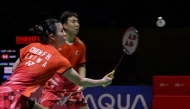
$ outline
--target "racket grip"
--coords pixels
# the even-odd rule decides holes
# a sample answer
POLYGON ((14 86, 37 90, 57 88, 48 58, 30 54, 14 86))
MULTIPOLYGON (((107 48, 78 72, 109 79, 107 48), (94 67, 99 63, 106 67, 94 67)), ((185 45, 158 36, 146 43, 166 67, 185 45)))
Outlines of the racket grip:
MULTIPOLYGON (((115 70, 114 70, 111 72, 111 74, 112 75, 108 76, 112 78, 115 72, 115 70)), ((106 85, 101 85, 104 87, 106 87, 106 85)))
POLYGON ((114 69, 111 73, 110 77, 112 78, 115 72, 115 71, 114 69))

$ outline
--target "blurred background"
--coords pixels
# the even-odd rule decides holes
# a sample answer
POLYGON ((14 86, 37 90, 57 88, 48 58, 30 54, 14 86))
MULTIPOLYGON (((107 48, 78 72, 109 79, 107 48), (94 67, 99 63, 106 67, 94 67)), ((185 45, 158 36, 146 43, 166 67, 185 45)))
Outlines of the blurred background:
POLYGON ((0 29, 1 35, 0 52, 1 58, 0 62, 1 74, 1 82, 7 79, 11 73, 10 67, 11 67, 19 56, 19 49, 28 44, 17 44, 18 37, 28 36, 26 37, 33 37, 27 30, 37 24, 41 24, 45 19, 52 18, 59 18, 64 11, 71 11, 75 12, 79 15, 80 31, 77 36, 86 44, 87 52, 87 77, 96 79, 97 78, 101 78, 107 73, 113 70, 113 69, 117 64, 123 53, 121 43, 122 36, 126 29, 130 27, 134 27, 139 31, 140 39, 139 45, 136 52, 132 56, 126 55, 116 71, 113 85, 152 85, 152 75, 189 75, 190 71, 190 54, 189 50, 190 46, 190 31, 189 14, 190 10, 188 2, 173 0, 166 0, 162 1, 154 0, 104 0, 99 1, 91 0, 48 0, 44 1, 36 0, 8 0, 6 1, 0 1, 0 29), (156 22, 161 15, 167 24, 163 27, 157 27, 156 22))

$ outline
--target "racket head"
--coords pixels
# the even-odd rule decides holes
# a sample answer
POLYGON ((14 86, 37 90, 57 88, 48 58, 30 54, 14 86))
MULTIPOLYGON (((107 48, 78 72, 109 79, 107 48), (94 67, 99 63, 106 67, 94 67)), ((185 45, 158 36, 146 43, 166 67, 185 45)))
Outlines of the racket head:
POLYGON ((139 34, 137 30, 133 27, 128 28, 126 31, 125 31, 123 36, 122 39, 122 44, 123 50, 126 54, 131 55, 135 52, 138 45, 139 39, 139 34))

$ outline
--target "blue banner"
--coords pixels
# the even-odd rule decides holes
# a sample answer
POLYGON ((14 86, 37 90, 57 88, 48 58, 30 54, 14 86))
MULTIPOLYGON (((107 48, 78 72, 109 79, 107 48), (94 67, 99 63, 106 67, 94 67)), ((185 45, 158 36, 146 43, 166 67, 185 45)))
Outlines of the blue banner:
POLYGON ((84 93, 85 98, 87 99, 88 103, 90 109, 151 109, 152 105, 152 86, 109 86, 105 87, 97 87, 87 88, 83 91, 84 93))

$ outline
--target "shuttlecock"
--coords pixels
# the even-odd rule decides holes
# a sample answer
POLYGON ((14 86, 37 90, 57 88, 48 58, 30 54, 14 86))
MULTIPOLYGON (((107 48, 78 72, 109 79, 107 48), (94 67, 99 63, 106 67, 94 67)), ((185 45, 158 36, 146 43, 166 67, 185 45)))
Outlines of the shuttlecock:
POLYGON ((156 24, 158 27, 162 27, 165 26, 166 22, 165 21, 162 17, 158 17, 158 19, 156 23, 156 24))

